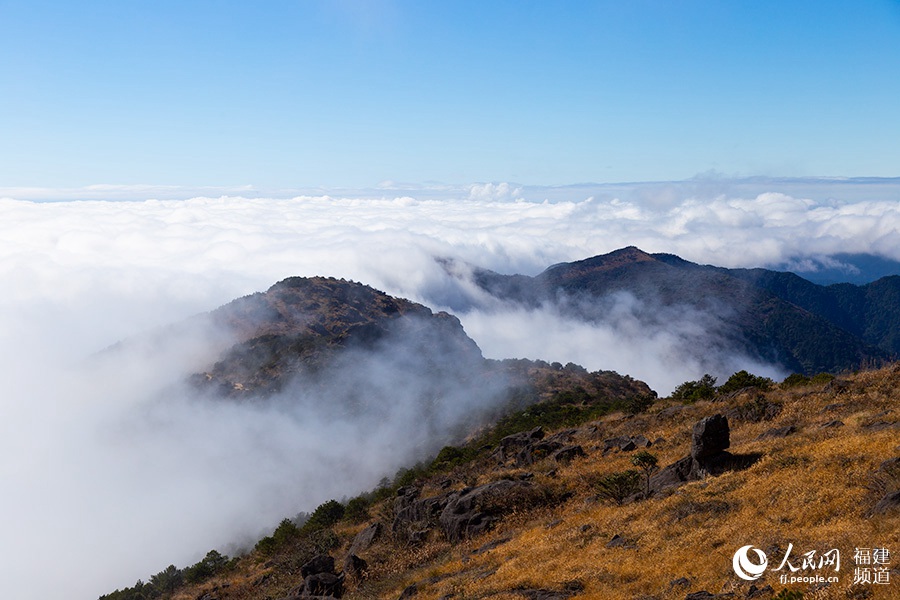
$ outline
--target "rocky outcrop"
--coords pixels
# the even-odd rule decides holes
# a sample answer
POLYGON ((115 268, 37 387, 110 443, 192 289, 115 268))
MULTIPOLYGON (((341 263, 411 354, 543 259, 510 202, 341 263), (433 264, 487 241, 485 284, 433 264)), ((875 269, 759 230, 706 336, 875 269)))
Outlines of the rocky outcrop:
POLYGON ((454 542, 473 537, 486 531, 506 513, 515 500, 516 495, 533 487, 530 483, 521 481, 501 480, 473 488, 467 488, 449 495, 447 502, 439 518, 441 529, 448 540, 454 542))
POLYGON ((616 450, 627 452, 632 451, 638 448, 645 448, 649 447, 653 444, 643 435, 635 436, 620 436, 603 440, 603 449, 604 453, 616 450))
POLYGON ((691 457, 701 462, 722 452, 730 446, 730 432, 727 418, 721 414, 716 414, 702 419, 693 426, 692 434, 691 457))
POLYGON ((758 440, 783 438, 796 433, 797 429, 792 425, 782 427, 774 428, 767 430, 755 438, 758 440))
POLYGON ((500 464, 505 465, 511 462, 518 467, 525 467, 533 464, 548 457, 560 463, 566 463, 577 457, 582 457, 586 454, 581 446, 569 443, 576 430, 568 430, 560 432, 546 439, 543 429, 539 426, 531 430, 510 435, 503 438, 493 456, 500 464))
POLYGON ((894 491, 887 494, 877 502, 873 510, 873 514, 885 514, 900 511, 900 490, 894 491))
POLYGON ((344 574, 337 575, 334 570, 334 558, 327 555, 318 555, 301 566, 301 575, 304 579, 303 584, 291 591, 283 600, 309 600, 313 599, 328 600, 339 600, 343 594, 344 574))
POLYGON ((491 528, 497 521, 514 508, 534 490, 533 484, 524 481, 500 480, 472 488, 466 488, 427 498, 418 498, 418 490, 402 488, 395 502, 395 518, 392 525, 392 531, 396 537, 412 543, 424 540, 430 530, 439 529, 446 539, 455 542, 481 534, 491 528))
POLYGON ((693 426, 691 450, 689 455, 666 467, 650 478, 650 489, 652 494, 684 483, 700 479, 708 475, 719 475, 734 464, 733 456, 725 450, 730 447, 730 431, 727 418, 722 413, 703 418, 693 426))
POLYGON ((347 576, 358 581, 366 578, 368 570, 368 562, 356 555, 351 553, 346 558, 343 565, 343 573, 347 576))
POLYGON ((375 522, 358 533, 351 544, 349 550, 349 554, 359 554, 367 550, 378 538, 381 534, 383 528, 381 522, 375 522))

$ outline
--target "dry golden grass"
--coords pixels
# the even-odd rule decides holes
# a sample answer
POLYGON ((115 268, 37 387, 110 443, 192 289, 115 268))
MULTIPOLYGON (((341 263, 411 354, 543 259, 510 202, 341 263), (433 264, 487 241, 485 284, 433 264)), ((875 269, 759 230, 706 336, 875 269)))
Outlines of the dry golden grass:
MULTIPOLYGON (((752 422, 731 420, 731 453, 761 456, 751 467, 687 484, 662 497, 616 506, 597 500, 595 485, 601 476, 631 468, 631 452, 602 453, 603 438, 641 433, 651 440, 663 439, 650 448, 664 467, 689 453, 691 427, 698 419, 758 400, 757 391, 739 393, 721 402, 698 402, 666 417, 657 414, 674 403, 663 401, 636 418, 614 413, 595 423, 597 432, 582 428, 576 438, 588 455, 565 466, 546 461, 529 467, 536 485, 568 490, 572 495, 560 506, 542 506, 510 515, 489 534, 452 546, 435 535, 421 547, 409 547, 393 542, 388 533, 362 556, 369 562, 369 580, 349 583, 345 597, 351 600, 396 599, 409 584, 417 584, 416 600, 465 599, 522 600, 516 589, 561 589, 575 581, 583 587, 578 599, 629 600, 635 599, 682 600, 690 591, 733 592, 741 599, 751 586, 732 572, 732 556, 739 547, 750 544, 767 552, 771 567, 756 584, 802 591, 806 599, 833 600, 855 598, 866 588, 873 600, 900 598, 900 575, 894 571, 890 585, 852 586, 854 547, 886 547, 892 552, 891 567, 900 569, 900 514, 872 516, 870 511, 884 490, 875 485, 874 474, 882 461, 900 455, 900 428, 868 429, 874 421, 897 422, 900 403, 900 365, 846 377, 849 388, 814 386, 766 392, 764 401, 781 405, 781 411, 770 421, 752 422), (840 582, 818 591, 807 585, 782 586, 775 571, 789 544, 793 544, 791 559, 797 566, 802 552, 841 549, 840 582), (757 439, 764 431, 791 425, 798 431, 784 438, 757 439), (606 548, 608 541, 617 534, 627 539, 634 548, 606 548), (840 419, 844 426, 823 428, 821 424, 840 419), (493 549, 479 551, 486 543, 505 539, 493 549), (689 587, 671 585, 680 578, 688 578, 689 587)), ((246 558, 234 572, 178 594, 176 600, 195 600, 210 591, 220 600, 255 600, 280 597, 299 583, 299 576, 284 573, 270 563, 246 558)), ((523 469, 493 469, 482 464, 460 468, 452 473, 453 488, 522 475, 523 469)), ((340 565, 353 538, 366 524, 340 525, 337 532, 344 545, 333 553, 340 565)), ((370 510, 374 518, 391 514, 387 504, 370 510)), ((440 493, 444 488, 425 487, 423 497, 440 493)))
MULTIPOLYGON (((642 433, 651 440, 661 437, 667 440, 650 448, 665 466, 689 453, 691 425, 699 419, 753 399, 756 394, 738 394, 727 402, 703 402, 690 406, 673 418, 610 416, 599 423, 600 435, 579 439, 589 456, 557 469, 556 479, 575 493, 573 497, 555 511, 537 511, 508 520, 493 532, 449 551, 440 561, 407 574, 380 597, 396 598, 407 584, 417 582, 422 600, 445 598, 523 598, 514 589, 562 589, 567 582, 578 581, 585 586, 578 599, 684 598, 689 591, 736 592, 741 598, 751 586, 732 572, 732 556, 739 547, 749 544, 769 551, 770 568, 756 584, 801 590, 806 597, 823 600, 854 597, 852 553, 855 547, 885 547, 896 553, 891 566, 900 565, 900 515, 868 516, 876 499, 870 491, 873 473, 882 461, 900 454, 900 436, 896 427, 872 432, 862 427, 878 418, 896 419, 900 396, 900 369, 889 368, 850 376, 850 392, 838 394, 817 387, 767 392, 765 400, 782 404, 782 410, 774 420, 756 423, 732 421, 732 453, 760 453, 761 459, 751 467, 682 486, 668 496, 620 506, 607 505, 592 499, 592 483, 601 475, 631 467, 629 453, 602 454, 596 444, 606 436, 642 433), (818 591, 807 585, 781 586, 775 569, 792 543, 791 561, 799 566, 801 553, 816 549, 818 555, 834 547, 841 549, 840 582, 818 591), (792 424, 798 432, 785 438, 756 440, 763 431, 792 424), (609 548, 605 546, 616 533, 635 543, 636 549, 609 548), (513 539, 483 553, 471 552, 488 541, 509 536, 513 539), (670 583, 683 576, 690 580, 690 587, 673 587, 670 583), (820 425, 839 418, 845 426, 822 429, 820 425)), ((870 599, 900 598, 900 577, 893 573, 895 580, 888 586, 869 585, 870 599)))

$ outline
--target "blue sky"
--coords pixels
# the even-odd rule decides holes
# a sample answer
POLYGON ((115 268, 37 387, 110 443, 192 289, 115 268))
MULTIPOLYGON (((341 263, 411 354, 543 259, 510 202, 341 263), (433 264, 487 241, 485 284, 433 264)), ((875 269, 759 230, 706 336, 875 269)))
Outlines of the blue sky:
POLYGON ((452 2, 269 0, 262 2, 206 1, 98 1, 0 0, 0 187, 124 184, 296 187, 373 186, 383 181, 426 182, 510 181, 544 185, 593 182, 677 180, 712 171, 731 176, 897 176, 900 163, 900 2, 630 0, 619 2, 452 2))

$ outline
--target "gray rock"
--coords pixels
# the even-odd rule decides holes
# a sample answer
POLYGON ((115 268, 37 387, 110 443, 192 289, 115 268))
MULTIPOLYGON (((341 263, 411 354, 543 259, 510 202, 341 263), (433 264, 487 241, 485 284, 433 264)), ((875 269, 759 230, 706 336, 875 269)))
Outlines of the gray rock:
POLYGON ((745 597, 748 599, 755 599, 766 600, 771 599, 775 592, 771 585, 767 585, 761 588, 757 588, 755 585, 751 585, 745 597))
POLYGON ((549 440, 542 440, 523 448, 516 454, 515 461, 516 466, 522 467, 531 465, 549 456, 555 452, 565 447, 561 442, 549 440))
POLYGON ((877 502, 873 510, 873 514, 886 514, 900 510, 900 489, 887 494, 877 502))
POLYGON ((391 528, 393 535, 415 543, 413 534, 417 532, 425 532, 436 525, 439 517, 449 499, 455 492, 449 492, 439 496, 422 499, 418 499, 416 495, 412 501, 400 503, 401 498, 397 499, 395 506, 403 506, 399 510, 395 510, 395 517, 391 528))
POLYGON ((716 414, 702 419, 693 427, 692 436, 691 456, 696 460, 701 460, 719 453, 727 449, 730 445, 730 433, 727 418, 721 414, 716 414))
POLYGON ((604 453, 614 449, 617 449, 621 451, 629 451, 633 450, 637 447, 631 437, 621 436, 618 437, 610 438, 603 441, 604 447, 604 453))
POLYGON ((611 540, 604 546, 607 548, 615 548, 632 549, 636 549, 637 547, 633 542, 623 537, 616 533, 611 540))
POLYGON ((368 563, 363 559, 354 554, 349 554, 345 560, 343 566, 343 572, 354 579, 359 580, 364 579, 367 575, 368 563))
POLYGON ((793 425, 770 429, 757 436, 756 440, 772 439, 783 438, 796 433, 797 430, 793 425))
POLYGON ((632 436, 631 440, 635 445, 636 447, 641 448, 647 448, 651 446, 652 442, 647 438, 643 435, 638 435, 636 436, 632 436))
POLYGON ((514 457, 523 449, 543 439, 545 435, 542 427, 538 426, 531 430, 510 435, 501 439, 499 447, 499 458, 503 461, 509 460, 514 457))
POLYGON ((301 566, 301 576, 305 578, 311 575, 323 573, 335 574, 334 565, 334 558, 328 555, 317 555, 309 561, 301 566))
POLYGON ((333 597, 338 599, 342 597, 343 591, 344 576, 332 573, 322 572, 323 573, 313 574, 306 577, 304 583, 304 588, 301 598, 307 598, 319 596, 333 597))
POLYGON ((371 547, 376 540, 380 537, 383 528, 381 522, 376 522, 359 532, 354 539, 349 549, 349 554, 359 554, 371 547))
POLYGON ((505 504, 514 496, 532 488, 530 483, 521 481, 501 480, 473 488, 467 488, 451 494, 445 501, 443 510, 440 514, 439 521, 442 530, 448 540, 454 542, 469 538, 488 530, 510 507, 505 504))
POLYGON ((680 485, 691 480, 691 473, 694 461, 689 455, 667 466, 654 475, 650 479, 650 487, 651 493, 657 493, 663 490, 680 485))
POLYGON ((557 462, 565 464, 577 457, 585 457, 586 453, 580 445, 569 445, 571 446, 566 446, 555 451, 551 456, 557 462))

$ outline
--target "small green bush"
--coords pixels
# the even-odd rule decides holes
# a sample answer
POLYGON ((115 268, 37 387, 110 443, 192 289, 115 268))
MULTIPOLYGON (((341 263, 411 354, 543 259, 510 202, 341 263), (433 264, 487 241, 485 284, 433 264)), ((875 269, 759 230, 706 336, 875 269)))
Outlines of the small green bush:
POLYGON ((781 387, 785 389, 796 387, 804 385, 808 385, 811 381, 809 377, 798 373, 793 373, 784 379, 781 384, 781 387))
POLYGON ((348 501, 344 513, 344 519, 354 523, 359 523, 365 521, 370 517, 368 509, 372 504, 366 496, 357 496, 348 501))
POLYGON ((610 500, 619 505, 623 504, 626 498, 639 492, 641 479, 641 474, 635 470, 630 469, 625 471, 612 473, 604 476, 599 479, 596 484, 596 489, 599 496, 604 499, 610 500))
POLYGON ((428 470, 433 473, 444 472, 470 461, 478 455, 475 449, 468 447, 445 446, 431 463, 428 470))
POLYGON ((829 373, 822 372, 815 375, 810 379, 810 383, 816 385, 822 385, 826 384, 835 379, 835 376, 829 373))
POLYGON ((671 398, 691 402, 713 398, 716 394, 716 378, 709 374, 704 374, 699 381, 687 381, 676 387, 671 396, 671 398))
POLYGON ((302 528, 304 532, 311 532, 332 527, 335 524, 344 516, 345 508, 340 502, 332 499, 318 506, 313 512, 302 528))
POLYGON ((761 390, 767 390, 771 388, 774 383, 772 379, 751 374, 745 370, 741 370, 730 376, 726 383, 719 387, 718 392, 721 394, 726 394, 746 388, 757 388, 761 390))

